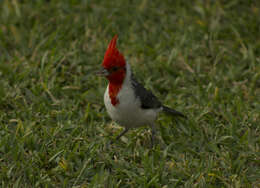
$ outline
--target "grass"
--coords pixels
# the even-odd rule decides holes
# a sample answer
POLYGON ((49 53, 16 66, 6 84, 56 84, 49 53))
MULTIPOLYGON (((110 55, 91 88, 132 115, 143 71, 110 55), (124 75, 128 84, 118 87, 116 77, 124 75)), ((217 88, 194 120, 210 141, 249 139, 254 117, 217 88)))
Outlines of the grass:
POLYGON ((121 1, 77 1, 73 0, 53 1, 6 0, 0 2, 0 168, 0 187, 255 187, 260 186, 260 37, 260 5, 258 1, 226 0, 214 1, 158 1, 137 0, 121 1), (149 148, 151 131, 145 127, 131 131, 119 141, 105 147, 123 129, 110 120, 104 108, 103 95, 107 83, 104 79, 95 77, 92 72, 100 67, 106 47, 114 34, 119 34, 119 48, 127 58, 139 80, 148 88, 154 92, 163 103, 185 113, 190 119, 181 122, 161 114, 158 121, 158 143, 154 149, 149 148))

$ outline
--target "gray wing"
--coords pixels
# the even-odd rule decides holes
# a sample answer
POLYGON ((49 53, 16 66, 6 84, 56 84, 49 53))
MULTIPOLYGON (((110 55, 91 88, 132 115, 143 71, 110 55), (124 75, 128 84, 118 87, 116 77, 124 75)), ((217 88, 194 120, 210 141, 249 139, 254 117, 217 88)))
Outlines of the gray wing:
POLYGON ((160 108, 162 105, 160 101, 152 94, 153 93, 147 90, 135 79, 133 75, 131 75, 132 80, 131 78, 133 88, 136 96, 140 98, 141 104, 141 108, 146 109, 151 109, 160 108))

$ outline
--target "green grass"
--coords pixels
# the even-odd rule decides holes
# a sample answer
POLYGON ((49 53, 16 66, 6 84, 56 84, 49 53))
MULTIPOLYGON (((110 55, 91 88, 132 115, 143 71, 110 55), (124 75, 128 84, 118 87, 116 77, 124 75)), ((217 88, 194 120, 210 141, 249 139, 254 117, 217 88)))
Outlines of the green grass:
POLYGON ((71 0, 57 1, 1 0, 0 6, 0 187, 191 187, 260 187, 260 15, 260 1, 225 0, 215 1, 180 1, 139 0, 119 1, 81 1, 71 0), (178 121, 164 115, 160 116, 158 122, 158 143, 154 149, 149 149, 151 132, 148 128, 133 129, 120 140, 106 147, 109 142, 119 134, 122 128, 111 121, 106 112, 103 102, 103 95, 107 81, 92 74, 100 67, 107 45, 115 33, 119 35, 119 48, 127 58, 139 80, 148 88, 154 92, 163 103, 185 113, 190 118, 186 121, 178 121))

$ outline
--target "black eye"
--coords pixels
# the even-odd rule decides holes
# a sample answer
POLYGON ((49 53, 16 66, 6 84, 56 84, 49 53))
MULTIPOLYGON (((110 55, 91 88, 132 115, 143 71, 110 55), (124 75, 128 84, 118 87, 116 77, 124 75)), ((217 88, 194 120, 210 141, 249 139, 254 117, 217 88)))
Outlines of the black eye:
POLYGON ((118 68, 120 67, 112 67, 111 71, 112 70, 114 72, 120 69, 118 68))

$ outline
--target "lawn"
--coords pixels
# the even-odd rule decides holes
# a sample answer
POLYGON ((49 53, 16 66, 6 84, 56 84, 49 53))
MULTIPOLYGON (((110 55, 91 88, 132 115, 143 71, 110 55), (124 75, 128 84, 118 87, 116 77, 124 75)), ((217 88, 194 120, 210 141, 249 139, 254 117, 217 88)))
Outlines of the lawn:
POLYGON ((54 0, 1 0, 0 5, 0 187, 171 187, 260 187, 260 1, 254 0, 204 0, 187 1, 181 0, 154 0, 98 1, 54 0), (118 47, 131 65, 136 77, 165 104, 188 115, 188 120, 175 119, 162 114, 158 119, 157 145, 151 150, 150 146, 151 130, 147 127, 132 130, 118 141, 113 140, 124 129, 111 121, 104 107, 103 96, 107 83, 104 78, 96 77, 94 72, 100 68, 107 45, 115 34, 119 36, 118 47))

